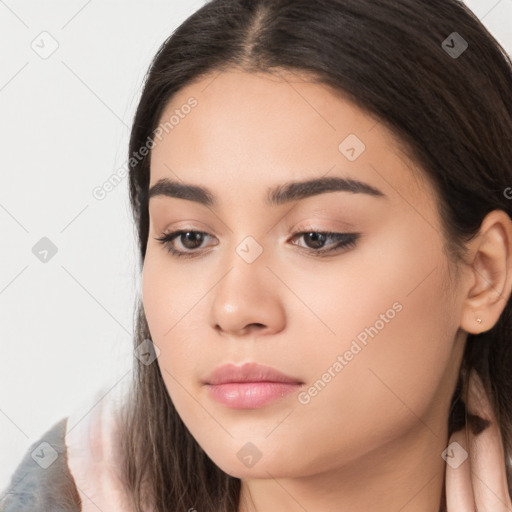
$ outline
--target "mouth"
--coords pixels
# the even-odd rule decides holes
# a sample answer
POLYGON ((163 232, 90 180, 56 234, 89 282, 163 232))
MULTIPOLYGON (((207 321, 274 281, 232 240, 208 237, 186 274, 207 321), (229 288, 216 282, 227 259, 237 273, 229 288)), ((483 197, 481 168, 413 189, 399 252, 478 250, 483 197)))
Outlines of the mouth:
POLYGON ((251 362, 241 366, 226 364, 218 367, 206 378, 204 382, 212 399, 230 408, 245 409, 253 409, 261 407, 284 397, 295 391, 299 390, 304 384, 301 380, 287 375, 271 367, 251 362))

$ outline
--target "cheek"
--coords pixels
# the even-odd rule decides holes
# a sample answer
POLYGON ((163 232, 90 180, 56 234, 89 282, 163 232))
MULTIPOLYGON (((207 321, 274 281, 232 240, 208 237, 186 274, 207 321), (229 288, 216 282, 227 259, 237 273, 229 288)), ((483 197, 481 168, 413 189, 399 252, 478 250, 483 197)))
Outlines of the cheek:
POLYGON ((445 291, 447 279, 447 263, 437 236, 426 237, 424 232, 416 226, 403 232, 397 237, 375 241, 374 256, 362 256, 367 270, 358 287, 354 279, 351 284, 352 290, 350 316, 358 320, 352 325, 353 330, 361 332, 370 326, 377 327, 379 332, 373 337, 368 337, 368 364, 374 364, 376 374, 379 368, 393 375, 411 377, 411 387, 403 386, 404 395, 418 396, 422 394, 421 383, 416 390, 415 385, 422 377, 434 384, 440 377, 443 367, 452 350, 454 310, 456 306, 445 291), (398 303, 401 311, 393 311, 392 305, 398 303), (363 314, 358 314, 356 304, 362 306, 363 314), (383 322, 377 321, 384 312, 383 322))
POLYGON ((146 318, 153 342, 161 350, 157 360, 169 391, 173 390, 186 377, 190 379, 191 370, 197 361, 198 353, 198 340, 204 339, 206 321, 204 309, 201 302, 211 285, 209 279, 201 286, 202 278, 193 270, 185 271, 174 263, 169 261, 169 257, 164 251, 161 255, 157 249, 152 248, 147 252, 142 273, 142 299, 146 318), (201 323, 195 322, 201 310, 201 323), (203 325, 202 331, 198 332, 196 325, 203 325), (177 382, 172 377, 176 378, 177 382))
POLYGON ((174 271, 165 254, 160 254, 158 249, 151 249, 147 252, 142 273, 142 300, 144 307, 144 311, 153 342, 157 345, 160 350, 159 363, 167 358, 170 344, 167 340, 173 339, 180 328, 187 321, 185 307, 191 302, 187 296, 188 291, 194 287, 194 279, 188 279, 188 283, 182 282, 184 274, 174 271))
POLYGON ((165 273, 162 273, 162 266, 159 262, 158 258, 154 256, 148 245, 142 273, 142 300, 144 307, 144 311, 153 340, 156 343, 161 334, 165 330, 163 313, 171 304, 171 297, 164 291, 168 289, 166 281, 165 273))
MULTIPOLYGON (((442 285, 442 272, 437 273, 439 268, 411 294, 406 294, 411 290, 405 287, 399 299, 402 309, 374 336, 368 336, 366 345, 359 343, 361 350, 343 371, 343 381, 338 382, 338 395, 334 399, 345 405, 349 405, 355 426, 363 429, 366 446, 379 445, 386 439, 401 437, 421 423, 427 426, 431 425, 436 432, 439 427, 432 419, 443 417, 447 394, 446 383, 446 374, 451 367, 455 331, 450 313, 450 305, 439 292, 442 285)), ((364 327, 377 326, 375 321, 370 320, 364 327)), ((342 416, 338 414, 339 427, 343 425, 342 416)), ((354 429, 352 433, 355 439, 361 436, 354 429)))
POLYGON ((147 320, 153 335, 157 338, 168 336, 180 325, 187 322, 186 311, 191 311, 195 304, 206 291, 208 281, 203 285, 204 275, 198 275, 198 266, 176 263, 176 259, 169 255, 165 249, 158 246, 150 246, 149 244, 142 271, 142 299, 147 320), (176 324, 176 328, 172 327, 176 324))
POLYGON ((316 312, 322 312, 322 320, 335 331, 336 336, 317 336, 304 325, 302 331, 301 358, 308 363, 310 391, 303 399, 305 414, 301 421, 313 423, 317 432, 331 428, 333 433, 343 430, 348 439, 352 439, 354 452, 364 450, 409 429, 444 401, 439 395, 447 391, 443 388, 444 376, 451 366, 457 322, 457 306, 444 290, 448 277, 447 262, 436 237, 428 240, 420 229, 416 235, 401 234, 389 242, 375 238, 375 242, 345 258, 337 271, 317 277, 318 294, 308 293, 296 278, 292 286, 316 312), (321 424, 327 413, 331 424, 330 428, 321 424))

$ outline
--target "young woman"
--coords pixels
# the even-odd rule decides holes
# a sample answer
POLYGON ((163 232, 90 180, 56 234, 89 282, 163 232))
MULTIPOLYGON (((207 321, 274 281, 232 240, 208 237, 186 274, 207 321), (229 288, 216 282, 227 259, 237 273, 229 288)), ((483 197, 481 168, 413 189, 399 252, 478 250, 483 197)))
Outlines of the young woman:
MULTIPOLYGON (((229 512, 396 510, 422 512, 488 510, 511 511, 512 389, 511 315, 512 263, 512 63, 504 50, 460 1, 450 0, 212 0, 187 19, 162 46, 151 65, 133 124, 130 143, 130 193, 140 246, 142 286, 135 342, 135 377, 119 403, 106 397, 80 424, 80 414, 52 429, 66 462, 53 472, 66 475, 62 490, 44 493, 44 504, 68 495, 66 510, 103 510, 229 512)), ((39 489, 49 489, 48 472, 38 480, 39 489)), ((4 502, 15 503, 17 490, 11 490, 4 502)))

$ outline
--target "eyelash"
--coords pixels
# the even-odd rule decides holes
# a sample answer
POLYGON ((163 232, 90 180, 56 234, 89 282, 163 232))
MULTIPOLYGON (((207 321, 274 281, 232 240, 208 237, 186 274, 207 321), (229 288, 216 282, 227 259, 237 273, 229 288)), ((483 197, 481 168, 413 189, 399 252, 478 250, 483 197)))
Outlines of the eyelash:
MULTIPOLYGON (((319 234, 339 240, 334 246, 326 250, 324 249, 316 250, 308 248, 301 248, 319 257, 324 257, 324 255, 340 252, 341 249, 354 247, 361 235, 357 233, 341 233, 326 231, 316 231, 312 228, 307 231, 301 231, 295 232, 292 236, 293 240, 299 235, 303 236, 312 233, 319 234)), ((197 233, 209 236, 208 233, 190 229, 176 231, 169 233, 163 233, 161 237, 155 239, 163 245, 172 256, 178 257, 191 258, 195 257, 199 250, 190 250, 191 252, 176 250, 171 244, 173 240, 183 234, 190 233, 197 233)))

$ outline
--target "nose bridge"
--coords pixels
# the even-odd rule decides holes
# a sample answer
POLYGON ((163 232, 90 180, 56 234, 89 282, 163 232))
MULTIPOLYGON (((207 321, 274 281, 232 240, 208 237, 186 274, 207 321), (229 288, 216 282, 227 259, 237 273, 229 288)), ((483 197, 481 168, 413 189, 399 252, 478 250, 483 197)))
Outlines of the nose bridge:
POLYGON ((264 245, 271 236, 266 236, 270 233, 264 219, 259 211, 257 201, 252 198, 243 202, 239 199, 229 203, 229 208, 232 220, 229 224, 229 231, 227 235, 229 250, 234 250, 233 254, 227 254, 223 253, 222 257, 226 259, 230 265, 240 266, 246 270, 249 271, 254 269, 253 265, 259 269, 263 262, 268 260, 264 245))
POLYGON ((261 258, 264 252, 263 241, 260 241, 262 237, 259 237, 260 240, 257 240, 254 236, 249 234, 245 236, 237 245, 235 249, 236 254, 248 265, 252 265, 259 260, 259 264, 267 258, 261 258))
POLYGON ((269 260, 262 244, 253 235, 245 234, 239 243, 233 245, 233 251, 231 255, 223 255, 226 259, 226 271, 223 277, 215 288, 211 308, 211 325, 225 332, 239 333, 251 326, 263 327, 272 331, 281 329, 284 321, 284 307, 280 302, 275 283, 272 283, 273 276, 267 267, 269 260))
MULTIPOLYGON (((266 267, 268 263, 267 253, 264 249, 263 244, 258 241, 254 236, 245 234, 238 243, 235 242, 230 250, 231 254, 222 256, 226 258, 226 262, 230 269, 228 273, 219 284, 224 288, 223 283, 227 289, 242 287, 235 292, 238 294, 249 294, 254 298, 257 294, 259 287, 265 288, 265 279, 268 278, 267 274, 271 274, 266 267), (245 290, 242 288, 249 285, 250 289, 245 290)), ((244 298, 240 295, 239 299, 244 298)))

